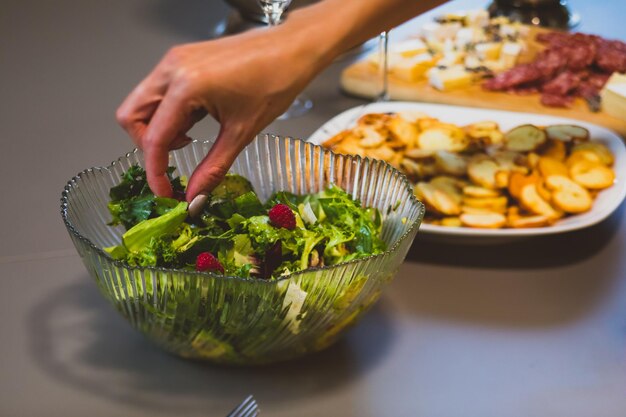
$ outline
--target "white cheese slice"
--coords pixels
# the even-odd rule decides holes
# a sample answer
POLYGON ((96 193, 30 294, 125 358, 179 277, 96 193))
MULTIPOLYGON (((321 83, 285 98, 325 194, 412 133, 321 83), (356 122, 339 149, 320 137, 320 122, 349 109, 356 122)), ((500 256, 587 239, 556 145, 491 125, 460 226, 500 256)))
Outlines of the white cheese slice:
POLYGON ((429 84, 440 91, 447 91, 458 88, 469 86, 472 80, 472 74, 464 69, 462 66, 455 66, 453 67, 444 69, 436 68, 431 69, 428 74, 429 78, 429 84))
POLYGON ((601 99, 602 110, 612 116, 622 120, 626 120, 626 74, 614 73, 610 78, 600 93, 601 99))
POLYGON ((420 39, 409 39, 404 41, 394 44, 389 48, 391 53, 399 55, 403 57, 410 57, 424 53, 428 51, 427 45, 420 39))

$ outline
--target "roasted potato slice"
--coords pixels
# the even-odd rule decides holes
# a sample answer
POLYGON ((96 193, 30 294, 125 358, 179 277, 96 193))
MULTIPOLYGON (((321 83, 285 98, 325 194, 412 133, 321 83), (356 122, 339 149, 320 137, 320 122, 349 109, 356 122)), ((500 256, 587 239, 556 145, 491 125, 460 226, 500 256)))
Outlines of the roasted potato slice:
POLYGON ((478 213, 472 214, 468 213, 464 213, 459 216, 461 223, 465 226, 475 228, 481 228, 494 229, 501 228, 506 225, 506 218, 503 214, 499 213, 478 213))
POLYGON ((352 131, 353 130, 344 130, 322 143, 322 146, 333 149, 332 148, 340 143, 344 140, 355 137, 352 131))
POLYGON ((572 150, 572 154, 581 151, 586 150, 595 153, 603 164, 609 166, 613 165, 614 161, 614 157, 611 151, 603 144, 599 142, 583 142, 575 145, 572 150))
POLYGON ((416 124, 417 121, 421 119, 429 119, 430 117, 425 113, 418 111, 408 110, 404 110, 406 111, 401 111, 396 114, 401 117, 405 120, 411 123, 416 124))
POLYGON ((520 194, 520 203, 525 209, 532 213, 545 216, 551 219, 562 217, 562 213, 555 209, 550 203, 542 198, 537 191, 535 184, 527 184, 522 187, 520 194))
POLYGON ((440 222, 441 226, 450 227, 461 227, 462 223, 459 217, 453 216, 455 217, 445 217, 440 220, 440 222))
POLYGON ((467 197, 463 198, 463 205, 479 209, 486 209, 497 212, 506 212, 508 201, 506 197, 503 196, 499 197, 493 197, 483 198, 467 197))
POLYGON ((564 142, 559 140, 549 140, 547 145, 541 152, 542 156, 550 157, 562 162, 564 161, 567 155, 567 151, 566 146, 564 142))
POLYGON ((508 217, 508 225, 513 228, 526 228, 543 227, 548 226, 553 223, 553 220, 543 215, 534 215, 530 216, 526 216, 508 217))
POLYGON ((556 159, 549 157, 543 156, 539 158, 537 168, 541 175, 545 178, 551 175, 563 175, 568 176, 568 171, 567 166, 562 162, 556 159))
POLYGON ((500 167, 496 161, 491 158, 484 155, 477 155, 468 163, 468 175, 473 182, 482 187, 490 189, 494 189, 497 188, 495 176, 498 171, 500 171, 500 167))
POLYGON ((509 181, 508 190, 510 195, 518 200, 520 198, 522 189, 525 185, 530 184, 535 184, 541 180, 541 177, 535 173, 529 175, 525 175, 517 172, 513 172, 510 177, 509 181))
POLYGON ((599 164, 604 164, 598 154, 589 150, 583 150, 585 149, 573 152, 567 157, 565 162, 566 166, 570 167, 576 163, 580 161, 588 161, 599 164))
POLYGON ((434 157, 434 155, 436 151, 432 150, 426 150, 417 148, 413 148, 405 151, 405 156, 409 158, 417 160, 434 157))
POLYGON ((584 188, 566 176, 554 175, 545 179, 546 185, 552 192, 552 201, 555 207, 567 213, 582 213, 591 209, 593 201, 588 191, 584 188))
POLYGON ((494 177, 495 181, 495 184, 497 188, 507 188, 509 184, 511 171, 505 170, 501 170, 497 171, 494 177))
POLYGON ((547 135, 543 130, 533 125, 528 124, 516 127, 508 131, 505 135, 504 140, 506 149, 513 151, 524 152, 529 152, 537 149, 547 141, 547 135))
POLYGON ((571 125, 563 124, 561 125, 552 125, 545 128, 546 133, 550 139, 563 142, 567 142, 576 141, 576 142, 588 140, 589 136, 589 131, 585 128, 575 125, 571 125))
POLYGON ((417 143, 417 139, 419 132, 418 128, 415 124, 408 121, 402 117, 396 114, 397 115, 391 116, 386 126, 393 136, 400 142, 404 144, 409 147, 414 147, 417 143))
POLYGON ((466 174, 467 170, 468 163, 466 158, 458 153, 454 153, 446 151, 436 151, 434 155, 435 163, 440 172, 446 174, 458 176, 462 176, 466 174))
POLYGON ((489 198, 500 197, 501 195, 499 191, 478 186, 471 185, 465 186, 462 190, 464 196, 478 198, 489 198))
POLYGON ((614 183, 615 175, 612 169, 602 164, 593 162, 586 160, 582 160, 570 166, 569 171, 570 177, 577 183, 588 189, 598 190, 608 188, 614 183))
POLYGON ((460 205, 456 201, 455 196, 449 194, 441 189, 441 188, 426 182, 419 182, 416 187, 416 195, 422 197, 424 202, 434 209, 437 212, 444 215, 451 216, 457 215, 461 213, 460 205))
POLYGON ((386 136, 381 133, 380 129, 377 129, 367 126, 359 129, 359 133, 362 139, 359 141, 359 145, 364 148, 376 148, 384 144, 386 140, 386 136))
POLYGON ((466 136, 461 129, 454 130, 437 125, 436 127, 432 127, 422 131, 419 135, 417 141, 419 148, 426 150, 439 151, 459 152, 464 150, 468 147, 468 142, 466 136))

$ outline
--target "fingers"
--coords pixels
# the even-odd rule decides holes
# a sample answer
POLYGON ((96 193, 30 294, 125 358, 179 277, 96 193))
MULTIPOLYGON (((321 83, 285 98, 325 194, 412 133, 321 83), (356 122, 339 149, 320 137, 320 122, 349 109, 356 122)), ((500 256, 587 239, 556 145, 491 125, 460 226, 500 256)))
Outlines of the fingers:
POLYGON ((198 194, 208 192, 220 183, 231 167, 238 155, 249 142, 253 139, 254 135, 250 134, 248 130, 237 128, 230 128, 222 124, 222 128, 214 144, 209 152, 195 170, 189 181, 186 195, 187 201, 191 202, 198 194))
POLYGON ((184 146, 191 140, 186 135, 186 131, 190 128, 188 116, 185 111, 184 103, 174 94, 166 94, 153 116, 147 128, 143 142, 143 149, 148 183, 151 189, 156 195, 168 197, 172 196, 172 189, 167 174, 169 158, 169 150, 184 146))

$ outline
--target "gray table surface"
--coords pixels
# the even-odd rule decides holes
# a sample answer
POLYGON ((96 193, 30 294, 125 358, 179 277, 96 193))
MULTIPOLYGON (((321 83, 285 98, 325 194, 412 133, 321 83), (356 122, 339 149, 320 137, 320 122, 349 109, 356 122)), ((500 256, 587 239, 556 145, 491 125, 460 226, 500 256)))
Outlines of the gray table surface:
MULTIPOLYGON (((203 39, 230 10, 218 0, 143 0, 71 1, 4 0, 0 8, 0 181, 4 195, 0 209, 0 416, 221 416, 250 392, 258 398, 265 416, 496 416, 586 416, 617 417, 626 415, 626 233, 623 205, 610 219, 590 229, 571 234, 490 246, 457 245, 418 238, 403 267, 379 304, 335 346, 316 355, 285 364, 254 369, 221 367, 181 360, 160 351, 135 332, 102 300, 75 252, 59 217, 58 199, 65 180, 86 167, 106 164, 131 148, 131 143, 114 122, 114 110, 125 95, 172 44, 203 39)), ((338 75, 348 60, 335 63, 306 89, 316 104, 314 111, 304 117, 273 124, 267 131, 304 138, 334 114, 363 102, 339 94, 338 75)), ((580 0, 570 2, 583 16, 581 30, 626 40, 624 1, 591 2, 580 0)), ((196 137, 212 137, 218 125, 208 119, 193 129, 196 137)), ((444 6, 451 9, 485 5, 482 1, 466 0, 444 6)), ((395 32, 414 29, 416 21, 395 32)))

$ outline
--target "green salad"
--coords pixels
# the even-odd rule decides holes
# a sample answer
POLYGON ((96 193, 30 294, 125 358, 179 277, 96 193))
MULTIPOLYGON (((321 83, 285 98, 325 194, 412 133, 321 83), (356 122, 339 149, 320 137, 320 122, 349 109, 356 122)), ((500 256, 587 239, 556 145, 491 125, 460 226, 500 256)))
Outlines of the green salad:
POLYGON ((316 194, 298 195, 284 191, 277 192, 264 203, 260 200, 249 181, 242 176, 230 174, 211 193, 201 215, 196 218, 190 218, 184 198, 186 178, 174 176, 174 167, 167 172, 176 198, 155 197, 148 186, 145 171, 136 164, 127 170, 119 184, 111 188, 108 207, 112 217, 111 226, 121 225, 126 229, 121 244, 104 249, 112 258, 123 261, 132 266, 152 266, 214 272, 232 276, 272 279, 309 268, 336 264, 383 252, 386 244, 380 239, 382 224, 381 214, 376 208, 365 208, 339 187, 331 186, 316 194))

